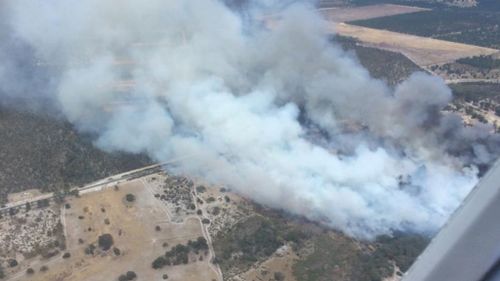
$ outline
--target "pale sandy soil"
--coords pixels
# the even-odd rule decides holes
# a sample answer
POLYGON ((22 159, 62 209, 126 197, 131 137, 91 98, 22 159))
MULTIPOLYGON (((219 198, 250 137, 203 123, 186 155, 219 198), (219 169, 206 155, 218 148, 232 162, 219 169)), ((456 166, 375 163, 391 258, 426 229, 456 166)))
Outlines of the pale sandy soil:
POLYGON ((427 9, 418 7, 400 5, 388 4, 378 4, 376 5, 372 5, 357 7, 327 8, 323 8, 319 9, 320 13, 328 20, 336 22, 345 22, 359 20, 376 18, 380 17, 411 13, 431 10, 427 9))
POLYGON ((14 193, 8 194, 8 202, 11 203, 28 200, 33 198, 42 194, 38 189, 28 189, 30 190, 25 190, 21 192, 14 193))
POLYGON ((440 40, 400 33, 351 25, 342 23, 338 24, 331 22, 329 26, 330 32, 342 35, 356 38, 368 46, 401 53, 420 66, 424 67, 429 65, 445 63, 454 61, 460 58, 481 55, 489 55, 499 52, 499 50, 471 45, 440 40))
POLYGON ((23 273, 8 280, 73 281, 101 281, 117 280, 118 276, 130 270, 135 271, 141 280, 161 280, 164 273, 169 275, 169 280, 197 281, 202 280, 214 280, 218 277, 210 267, 208 258, 201 261, 192 261, 186 265, 166 267, 160 270, 152 270, 151 265, 153 260, 178 243, 186 243, 203 235, 200 222, 195 218, 189 218, 178 224, 169 222, 163 206, 139 179, 119 185, 119 191, 109 188, 99 192, 88 193, 78 198, 69 198, 70 209, 65 210, 64 220, 66 224, 68 251, 72 256, 68 259, 54 258, 34 267, 36 273, 30 277, 23 273), (116 256, 110 251, 93 256, 85 255, 84 250, 89 243, 96 243, 98 236, 104 233, 111 233, 114 239, 114 246, 120 249, 122 255, 116 256), (135 195, 137 199, 133 204, 126 204, 123 198, 128 192, 135 195), (40 266, 48 262, 49 270, 44 273, 38 272, 40 266), (157 225, 161 227, 160 231, 154 230, 157 225), (83 239, 85 243, 79 244, 78 239, 83 239), (168 243, 168 247, 163 247, 164 242, 168 243), (104 223, 107 218, 109 224, 104 223))

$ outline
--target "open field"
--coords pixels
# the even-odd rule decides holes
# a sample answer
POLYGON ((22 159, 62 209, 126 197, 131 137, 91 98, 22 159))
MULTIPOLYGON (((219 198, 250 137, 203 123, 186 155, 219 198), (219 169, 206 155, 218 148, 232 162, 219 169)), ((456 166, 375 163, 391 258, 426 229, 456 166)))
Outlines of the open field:
POLYGON ((468 44, 472 44, 485 47, 500 49, 500 9, 496 8, 486 7, 466 8, 437 7, 432 10, 418 13, 403 14, 391 16, 359 20, 348 22, 351 24, 372 28, 388 30, 398 32, 420 36, 468 44))
POLYGON ((337 22, 345 22, 359 20, 369 19, 388 16, 418 12, 430 10, 424 8, 409 6, 389 4, 379 4, 377 5, 372 5, 356 7, 345 7, 339 8, 335 7, 329 8, 320 8, 319 11, 327 20, 337 22))
POLYGON ((112 187, 96 192, 89 192, 78 198, 67 198, 66 202, 68 206, 63 209, 62 219, 66 235, 66 252, 70 253, 71 257, 64 259, 59 256, 39 261, 32 259, 21 262, 17 269, 18 273, 6 280, 40 280, 44 281, 65 280, 71 281, 84 280, 102 281, 116 280, 120 275, 133 270, 138 276, 140 280, 162 280, 163 274, 168 274, 170 280, 184 280, 188 281, 203 280, 218 280, 217 274, 213 269, 208 253, 200 253, 205 259, 190 254, 188 263, 174 266, 168 266, 158 270, 152 269, 151 264, 155 258, 162 255, 173 246, 177 244, 185 244, 190 240, 194 240, 204 236, 203 227, 199 218, 193 216, 187 217, 181 222, 171 222, 168 215, 171 210, 162 202, 154 196, 154 190, 163 184, 147 177, 119 184, 116 189, 112 187), (106 233, 111 234, 114 242, 112 249, 105 251, 97 247, 91 255, 87 250, 91 244, 97 245, 98 237, 106 233), (135 195, 135 201, 129 203, 124 199, 127 194, 135 195), (31 266, 36 272, 29 276, 24 271, 31 266), (38 272, 41 265, 47 265, 48 270, 44 272, 38 272), (114 249, 118 249, 119 255, 114 249))
POLYGON ((435 64, 439 64, 451 62, 461 58, 482 55, 488 55, 500 52, 494 49, 440 40, 376 29, 357 26, 341 23, 340 24, 330 23, 330 29, 332 33, 337 33, 341 35, 356 38, 368 46, 374 47, 386 50, 402 53, 419 66, 424 67, 435 64))

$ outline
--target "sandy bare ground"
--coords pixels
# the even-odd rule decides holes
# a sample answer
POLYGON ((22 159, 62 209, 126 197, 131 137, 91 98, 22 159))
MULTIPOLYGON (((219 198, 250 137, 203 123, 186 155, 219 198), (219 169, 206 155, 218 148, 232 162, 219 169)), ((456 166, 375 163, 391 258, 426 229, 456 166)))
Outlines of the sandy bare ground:
POLYGON ((424 67, 435 64, 448 63, 460 58, 481 55, 489 55, 499 52, 499 50, 471 45, 446 41, 383 30, 368 28, 342 23, 336 24, 331 22, 329 26, 329 31, 345 36, 354 37, 369 46, 401 53, 420 66, 424 67))
POLYGON ((357 7, 352 7, 338 8, 334 7, 330 8, 322 8, 318 10, 327 20, 337 22, 345 22, 359 20, 376 18, 380 17, 411 13, 431 10, 427 9, 418 7, 400 5, 388 4, 378 4, 376 5, 372 5, 357 7))
POLYGON ((33 267, 37 272, 31 276, 21 274, 8 280, 75 281, 91 280, 97 281, 117 280, 119 275, 131 270, 136 272, 140 280, 162 280, 162 275, 166 273, 170 280, 196 281, 201 280, 217 280, 217 276, 212 267, 208 258, 202 261, 192 260, 188 265, 171 266, 158 270, 151 269, 151 262, 171 247, 179 243, 185 244, 189 240, 193 240, 203 235, 202 226, 197 218, 189 218, 180 223, 174 223, 170 222, 162 206, 140 179, 124 183, 119 185, 119 190, 110 187, 99 192, 87 193, 78 198, 72 198, 67 201, 72 207, 65 210, 65 222, 67 233, 67 250, 72 256, 68 259, 55 258, 45 262, 50 269, 44 273, 38 272, 41 263, 33 267), (96 243, 98 236, 104 233, 110 233, 114 239, 114 246, 120 249, 121 254, 117 256, 110 251, 92 256, 84 254, 84 249, 91 243, 96 243), (123 197, 129 193, 135 194, 137 200, 131 204, 126 204, 123 197), (156 231, 155 226, 160 226, 162 230, 156 231), (164 243, 168 243, 168 247, 163 247, 164 243), (80 238, 84 243, 78 242, 80 238))
POLYGON ((42 193, 37 189, 28 189, 30 190, 25 190, 20 192, 8 194, 8 201, 9 203, 23 201, 28 201, 38 196, 42 195, 42 193))

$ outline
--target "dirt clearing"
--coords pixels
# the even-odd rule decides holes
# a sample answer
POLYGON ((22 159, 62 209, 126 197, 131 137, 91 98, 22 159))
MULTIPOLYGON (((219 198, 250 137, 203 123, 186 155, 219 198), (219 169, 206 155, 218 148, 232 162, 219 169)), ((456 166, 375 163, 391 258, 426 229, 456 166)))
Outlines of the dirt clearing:
POLYGON ((109 187, 99 192, 94 192, 83 195, 79 198, 67 198, 67 204, 64 208, 64 222, 67 232, 67 251, 71 256, 67 258, 57 257, 46 262, 49 270, 39 273, 41 264, 34 267, 35 273, 31 275, 23 274, 19 276, 14 280, 65 280, 78 281, 82 280, 103 281, 116 280, 120 275, 133 270, 137 275, 139 280, 162 280, 163 274, 167 274, 170 280, 196 281, 201 280, 217 280, 216 276, 210 265, 210 259, 198 260, 191 260, 186 264, 165 267, 158 270, 152 269, 151 264, 154 259, 162 255, 173 246, 180 243, 186 244, 188 240, 194 240, 203 235, 201 224, 197 218, 187 218, 181 223, 172 223, 167 217, 165 207, 154 195, 142 179, 119 184, 117 188, 109 187), (101 249, 98 242, 99 237, 104 234, 111 234, 114 243, 109 250, 105 251, 101 249), (95 249, 90 253, 90 245, 94 245, 95 249))

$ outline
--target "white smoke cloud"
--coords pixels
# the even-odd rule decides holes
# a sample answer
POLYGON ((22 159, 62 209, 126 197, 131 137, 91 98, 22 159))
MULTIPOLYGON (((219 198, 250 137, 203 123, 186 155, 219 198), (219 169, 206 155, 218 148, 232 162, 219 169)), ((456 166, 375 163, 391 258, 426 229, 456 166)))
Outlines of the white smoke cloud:
MULTIPOLYGON (((144 152, 159 161, 190 155, 177 167, 177 172, 203 177, 210 182, 229 186, 241 194, 262 203, 319 221, 359 238, 369 238, 395 230, 434 232, 459 204, 477 181, 477 170, 473 164, 491 161, 488 156, 498 152, 498 137, 485 133, 487 128, 464 129, 456 116, 443 116, 439 111, 451 100, 451 92, 441 80, 418 72, 394 89, 375 79, 350 56, 327 39, 323 20, 307 5, 294 4, 281 11, 281 19, 271 31, 263 26, 256 8, 242 17, 217 0, 177 1, 120 1, 6 0, 9 27, 15 35, 33 48, 38 59, 50 65, 57 65, 57 89, 53 95, 65 116, 82 130, 98 134, 95 144, 106 150, 119 150, 137 153, 144 152), (133 79, 132 89, 125 91, 112 89, 119 79, 133 79), (303 124, 311 124, 326 133, 312 141, 310 127, 303 124), (134 64, 120 65, 125 60, 134 64)), ((269 8, 273 1, 263 1, 263 6, 269 8)))

